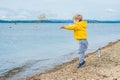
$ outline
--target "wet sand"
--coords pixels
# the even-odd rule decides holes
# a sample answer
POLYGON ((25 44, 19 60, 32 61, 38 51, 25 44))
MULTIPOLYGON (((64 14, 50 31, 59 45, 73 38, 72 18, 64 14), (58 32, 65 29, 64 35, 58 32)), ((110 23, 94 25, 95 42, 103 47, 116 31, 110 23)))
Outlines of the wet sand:
POLYGON ((71 61, 55 67, 56 68, 51 69, 39 74, 37 74, 31 77, 27 77, 26 79, 18 79, 21 80, 120 80, 120 39, 119 41, 113 42, 111 42, 106 46, 101 49, 101 55, 100 59, 98 56, 98 52, 96 51, 90 54, 86 55, 85 60, 86 60, 86 64, 81 68, 78 69, 76 68, 78 63, 78 58, 75 59, 71 61))

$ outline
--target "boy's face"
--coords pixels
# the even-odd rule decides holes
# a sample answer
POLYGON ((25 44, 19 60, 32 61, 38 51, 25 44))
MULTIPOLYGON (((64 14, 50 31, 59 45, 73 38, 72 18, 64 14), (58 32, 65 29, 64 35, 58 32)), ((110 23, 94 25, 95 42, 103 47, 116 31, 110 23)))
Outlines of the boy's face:
POLYGON ((79 22, 79 20, 73 18, 73 22, 75 23, 79 22))

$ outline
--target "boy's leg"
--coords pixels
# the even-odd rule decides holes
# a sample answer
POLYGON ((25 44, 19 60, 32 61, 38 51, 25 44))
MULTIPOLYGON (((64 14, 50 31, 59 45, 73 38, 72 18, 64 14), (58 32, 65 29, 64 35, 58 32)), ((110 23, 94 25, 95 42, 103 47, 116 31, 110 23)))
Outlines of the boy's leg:
POLYGON ((79 43, 79 57, 80 55, 79 60, 79 64, 83 63, 84 61, 85 51, 87 50, 88 44, 87 40, 81 40, 79 43))

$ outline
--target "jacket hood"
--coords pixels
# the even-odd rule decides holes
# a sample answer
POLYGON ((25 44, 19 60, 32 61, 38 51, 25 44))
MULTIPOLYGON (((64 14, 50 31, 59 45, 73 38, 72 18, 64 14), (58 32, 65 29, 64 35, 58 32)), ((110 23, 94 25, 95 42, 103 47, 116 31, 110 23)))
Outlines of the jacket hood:
POLYGON ((87 22, 85 21, 80 21, 82 22, 78 22, 77 24, 82 26, 86 28, 87 26, 87 22))

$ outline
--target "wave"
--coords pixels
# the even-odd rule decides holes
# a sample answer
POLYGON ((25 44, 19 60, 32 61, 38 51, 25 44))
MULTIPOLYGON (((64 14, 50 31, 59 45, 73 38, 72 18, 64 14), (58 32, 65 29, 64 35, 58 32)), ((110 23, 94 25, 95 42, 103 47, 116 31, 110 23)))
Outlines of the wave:
POLYGON ((39 62, 48 60, 50 59, 43 59, 41 60, 31 60, 27 62, 21 66, 15 67, 11 69, 10 69, 7 71, 1 74, 0 75, 0 80, 5 80, 12 77, 20 72, 24 71, 25 69, 30 67, 35 64, 39 62))

